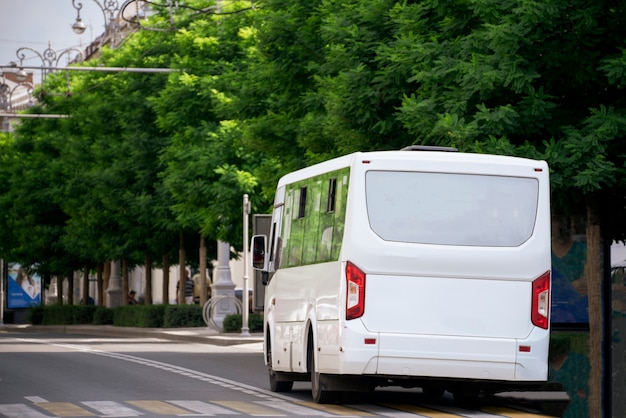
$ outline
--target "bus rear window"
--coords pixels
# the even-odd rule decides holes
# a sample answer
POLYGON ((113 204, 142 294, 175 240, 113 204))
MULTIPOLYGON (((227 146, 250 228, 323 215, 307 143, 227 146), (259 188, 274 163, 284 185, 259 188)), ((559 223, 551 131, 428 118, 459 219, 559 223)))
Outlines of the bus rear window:
POLYGON ((538 200, 538 181, 533 178, 464 174, 384 171, 368 171, 366 175, 366 195, 368 218, 372 230, 383 239, 389 241, 445 245, 511 247, 519 246, 531 237, 535 222, 538 200))

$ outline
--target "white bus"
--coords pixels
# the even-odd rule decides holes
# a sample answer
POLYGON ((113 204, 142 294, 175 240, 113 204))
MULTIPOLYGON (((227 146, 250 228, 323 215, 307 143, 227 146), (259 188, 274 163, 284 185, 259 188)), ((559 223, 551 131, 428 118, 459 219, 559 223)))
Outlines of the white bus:
POLYGON ((505 156, 459 153, 455 150, 412 146, 399 151, 354 153, 300 170, 281 177, 276 190, 270 236, 253 237, 253 268, 262 270, 265 287, 264 324, 266 362, 272 391, 291 391, 294 381, 311 380, 313 400, 319 403, 333 402, 341 391, 372 390, 380 386, 420 387, 427 394, 442 395, 447 389, 458 400, 474 399, 480 392, 541 385, 547 378, 551 266, 549 169, 546 162, 505 156))

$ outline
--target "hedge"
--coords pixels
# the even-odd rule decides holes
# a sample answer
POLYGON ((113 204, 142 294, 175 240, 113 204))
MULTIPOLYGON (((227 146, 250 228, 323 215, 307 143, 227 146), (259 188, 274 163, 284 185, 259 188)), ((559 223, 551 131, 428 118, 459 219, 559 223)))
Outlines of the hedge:
POLYGON ((154 328, 169 327, 191 327, 206 326, 202 318, 202 308, 197 305, 128 305, 111 308, 89 305, 59 305, 55 304, 30 308, 27 320, 34 325, 111 325, 129 327, 154 328))
MULTIPOLYGON (((223 330, 226 332, 241 332, 242 322, 242 314, 232 314, 225 317, 223 323, 223 330)), ((250 313, 248 320, 248 327, 250 332, 258 332, 262 331, 263 327, 263 315, 256 313, 250 313)))
MULTIPOLYGON (((169 328, 206 327, 202 314, 202 307, 198 305, 128 305, 111 308, 89 305, 59 305, 55 304, 30 308, 27 320, 34 325, 110 325, 128 327, 153 328, 169 328)), ((241 331, 242 318, 241 314, 232 314, 225 317, 223 323, 223 329, 227 332, 234 332, 241 331)), ((248 322, 249 330, 253 332, 261 332, 263 325, 263 315, 256 313, 250 313, 248 322)))

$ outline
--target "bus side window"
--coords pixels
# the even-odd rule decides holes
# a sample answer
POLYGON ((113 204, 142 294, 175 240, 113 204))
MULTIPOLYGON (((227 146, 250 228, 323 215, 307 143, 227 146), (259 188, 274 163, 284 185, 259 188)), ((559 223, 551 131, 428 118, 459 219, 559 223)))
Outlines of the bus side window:
POLYGON ((336 191, 337 179, 332 177, 329 181, 328 197, 326 211, 328 213, 334 212, 335 210, 336 191))
POLYGON ((298 211, 298 219, 301 219, 305 217, 306 200, 307 196, 307 187, 301 187, 300 190, 299 206, 298 211))
POLYGON ((282 250, 281 245, 280 237, 276 235, 277 224, 275 221, 272 226, 272 229, 270 237, 270 242, 269 257, 268 268, 270 272, 275 272, 279 268, 280 264, 280 251, 282 250))
POLYGON ((276 235, 276 225, 275 221, 272 227, 270 248, 269 259, 271 263, 274 259, 274 254, 276 235))
POLYGON ((281 259, 280 255, 282 250, 281 239, 279 236, 276 240, 276 253, 274 265, 274 271, 276 271, 280 266, 281 259))

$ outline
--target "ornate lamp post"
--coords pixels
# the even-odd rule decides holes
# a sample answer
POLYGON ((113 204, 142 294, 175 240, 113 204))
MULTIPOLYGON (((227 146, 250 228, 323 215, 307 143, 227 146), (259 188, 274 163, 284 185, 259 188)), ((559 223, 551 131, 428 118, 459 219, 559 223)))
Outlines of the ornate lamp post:
MULTIPOLYGON (((22 115, 14 112, 33 106, 34 102, 32 94, 35 86, 32 81, 32 74, 29 76, 24 69, 24 60, 36 57, 41 61, 41 66, 36 68, 41 69, 41 80, 44 81, 47 75, 60 68, 59 63, 61 59, 65 57, 68 63, 83 61, 83 52, 77 48, 70 48, 57 52, 49 46, 42 53, 30 47, 22 47, 15 52, 20 62, 19 65, 13 62, 8 66, 0 66, 0 131, 10 131, 9 119, 17 117, 66 117, 66 115, 22 115)), ((68 91, 69 89, 69 75, 68 77, 68 91)))
POLYGON ((27 57, 27 53, 32 53, 41 60, 42 65, 41 69, 42 81, 45 80, 46 76, 56 70, 62 57, 66 57, 68 63, 75 62, 79 62, 83 61, 83 53, 80 49, 73 47, 65 49, 57 53, 49 44, 47 49, 42 52, 36 51, 35 49, 28 47, 19 48, 15 53, 20 61, 20 68, 16 74, 18 80, 26 75, 26 74, 23 68, 23 62, 27 57))
MULTIPOLYGON (((101 2, 97 0, 92 0, 102 11, 105 23, 105 30, 108 38, 111 39, 111 45, 114 49, 117 45, 117 35, 119 31, 119 25, 117 15, 120 9, 119 1, 115 0, 105 0, 101 2)), ((76 0, 72 0, 72 5, 77 11, 77 16, 76 20, 72 26, 74 32, 80 35, 86 30, 86 26, 80 16, 80 11, 84 5, 80 2, 76 3, 76 0)))
MULTIPOLYGON (((111 48, 115 48, 118 46, 125 24, 132 23, 137 23, 136 20, 145 17, 145 9, 147 6, 146 2, 142 0, 124 0, 121 5, 118 0, 92 0, 100 9, 103 15, 105 26, 105 36, 100 38, 100 45, 105 44, 109 39, 111 48), (126 15, 126 9, 136 9, 128 18, 126 15), (134 5, 134 7, 129 6, 134 5)), ((73 31, 77 34, 83 34, 87 27, 81 18, 80 13, 83 5, 80 1, 72 0, 72 4, 78 13, 75 21, 72 25, 73 31)))
POLYGON ((10 112, 23 109, 32 106, 33 103, 32 98, 32 93, 34 86, 30 83, 25 81, 23 82, 17 83, 13 86, 9 85, 6 81, 8 81, 4 79, 0 81, 0 110, 6 112, 10 112), (13 97, 18 96, 20 97, 13 97))
POLYGON ((14 68, 10 68, 4 71, 0 70, 0 132, 8 132, 11 130, 10 121, 10 115, 17 111, 25 109, 33 105, 32 93, 35 87, 28 78, 28 74, 23 70, 16 72, 14 68))

